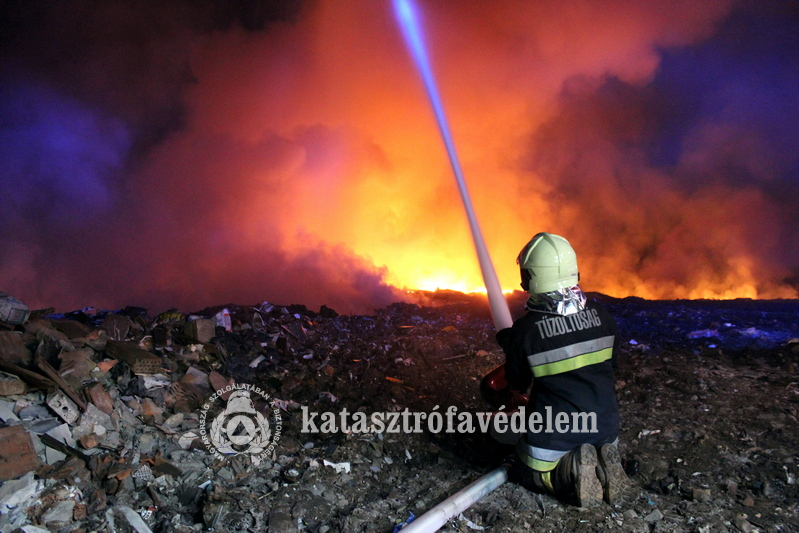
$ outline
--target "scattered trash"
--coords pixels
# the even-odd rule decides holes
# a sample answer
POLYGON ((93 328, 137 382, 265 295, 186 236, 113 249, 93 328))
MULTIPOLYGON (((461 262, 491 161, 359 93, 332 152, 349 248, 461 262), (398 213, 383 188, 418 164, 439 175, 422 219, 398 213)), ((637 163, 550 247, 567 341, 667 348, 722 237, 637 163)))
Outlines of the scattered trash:
POLYGON ((336 403, 338 400, 338 398, 330 392, 324 391, 319 394, 319 398, 322 399, 328 400, 332 403, 336 403))
POLYGON ((534 498, 539 509, 541 513, 542 517, 546 517, 546 509, 544 504, 543 499, 539 493, 535 493, 534 498))
POLYGON ((395 526, 392 533, 397 533, 410 523, 416 518, 414 514, 412 514, 414 513, 409 511, 409 517, 405 521, 401 522, 395 526))
MULTIPOLYGON (((15 392, 0 399, 0 423, 30 437, 28 470, 0 485, 0 531, 41 532, 43 527, 105 531, 280 530, 322 531, 392 529, 400 516, 385 512, 385 495, 405 491, 411 496, 394 513, 430 507, 443 479, 466 483, 475 470, 463 461, 453 461, 450 445, 427 434, 396 435, 367 418, 366 432, 342 430, 336 438, 300 434, 303 419, 320 428, 327 418, 306 419, 304 412, 347 411, 396 413, 400 422, 405 408, 424 410, 448 400, 476 409, 483 408, 476 390, 482 369, 491 368, 503 355, 494 344, 491 322, 482 315, 398 303, 371 317, 353 317, 271 305, 217 307, 187 315, 171 311, 153 319, 143 310, 87 310, 50 317, 37 311, 14 331, 0 331, 0 391, 15 392), (202 411, 216 390, 245 382, 267 391, 269 399, 252 398, 254 410, 266 417, 276 410, 283 415, 283 439, 257 463, 244 454, 216 458, 208 451, 209 430, 225 409, 225 397, 202 411), (216 326, 216 316, 227 308, 232 331, 216 326), (200 319, 213 324, 213 337, 201 336, 200 319), (346 520, 343 526, 329 521, 332 515, 346 520), (441 333, 450 323, 456 331, 441 333)), ((648 528, 687 525, 665 506, 654 514, 661 494, 695 501, 691 512, 707 522, 706 503, 763 507, 783 501, 797 483, 793 462, 781 450, 790 439, 791 401, 799 392, 795 376, 797 333, 792 321, 775 322, 771 316, 728 314, 738 326, 718 326, 726 320, 672 308, 674 319, 657 307, 644 314, 636 307, 620 320, 625 338, 633 331, 648 341, 631 340, 623 352, 619 393, 628 405, 644 405, 647 409, 629 411, 623 460, 636 479, 653 487, 635 505, 646 505, 635 513, 613 514, 613 522, 649 519, 648 528), (751 386, 766 390, 790 410, 766 410, 742 433, 725 391, 751 394, 751 386), (761 486, 750 485, 744 475, 765 443, 784 461, 768 468, 768 481, 761 486), (730 346, 770 346, 761 364, 729 366, 730 346), (707 443, 723 437, 732 439, 717 462, 701 454, 707 443), (685 335, 699 327, 722 333, 711 341, 688 341, 685 335), (714 358, 690 356, 692 349, 723 347, 714 358), (732 419, 737 432, 728 436, 713 422, 732 419), (682 425, 682 416, 697 417, 696 425, 682 425), (655 355, 642 358, 643 345, 655 355), (768 369, 780 369, 777 381, 768 369)), ((504 503, 526 505, 525 520, 499 514, 492 504, 450 525, 460 530, 501 529, 546 529, 567 515, 567 529, 586 515, 550 511, 561 506, 511 485, 497 497, 504 503)), ((231 426, 230 433, 246 442, 247 434, 231 426)), ((767 518, 769 528, 780 529, 776 518, 767 518)))
POLYGON ((351 466, 349 462, 335 463, 331 462, 327 460, 323 460, 323 466, 330 466, 334 468, 336 472, 340 474, 343 473, 349 473, 351 469, 351 466))
POLYGON ((225 329, 225 331, 232 332, 232 322, 229 308, 224 308, 216 314, 214 318, 216 327, 221 327, 225 329))
POLYGON ((466 527, 473 530, 484 530, 485 528, 476 524, 472 521, 468 519, 461 513, 459 513, 457 519, 465 523, 466 527))
POLYGON ((639 438, 655 435, 661 433, 661 430, 652 430, 644 429, 639 432, 638 437, 639 438))
POLYGON ((651 524, 661 521, 665 517, 659 509, 655 509, 648 514, 648 515, 643 518, 644 521, 651 524))
POLYGON ((796 485, 797 483, 797 479, 795 475, 796 474, 791 473, 788 468, 787 466, 783 466, 786 476, 786 483, 789 485, 796 485))
POLYGON ((30 311, 27 306, 20 301, 8 294, 0 291, 0 321, 13 325, 20 325, 27 321, 30 314, 30 311))
POLYGON ((124 505, 120 505, 114 508, 126 519, 129 525, 139 533, 152 533, 152 531, 140 515, 130 507, 124 505))
MULTIPOLYGON (((189 320, 186 324, 184 331, 190 338, 201 343, 209 343, 215 335, 215 331, 216 319, 196 318, 189 320)), ((231 330, 226 327, 227 332, 231 330)), ((228 322, 229 320, 229 313, 228 315, 228 322)))

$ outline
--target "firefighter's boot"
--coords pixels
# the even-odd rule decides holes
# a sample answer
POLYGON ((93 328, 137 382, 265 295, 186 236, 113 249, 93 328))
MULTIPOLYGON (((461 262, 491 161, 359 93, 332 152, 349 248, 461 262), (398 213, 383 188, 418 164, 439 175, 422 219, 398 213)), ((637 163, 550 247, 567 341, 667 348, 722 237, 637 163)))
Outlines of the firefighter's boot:
POLYGON ((603 488, 605 501, 611 505, 615 505, 619 503, 625 494, 629 492, 631 488, 631 484, 622 467, 617 445, 612 443, 601 445, 598 456, 598 464, 597 475, 603 488))
POLYGON ((551 479, 552 491, 559 497, 575 497, 580 507, 590 507, 601 503, 603 496, 603 488, 597 476, 597 470, 598 462, 596 450, 591 444, 584 444, 563 456, 556 467, 551 473, 551 479))

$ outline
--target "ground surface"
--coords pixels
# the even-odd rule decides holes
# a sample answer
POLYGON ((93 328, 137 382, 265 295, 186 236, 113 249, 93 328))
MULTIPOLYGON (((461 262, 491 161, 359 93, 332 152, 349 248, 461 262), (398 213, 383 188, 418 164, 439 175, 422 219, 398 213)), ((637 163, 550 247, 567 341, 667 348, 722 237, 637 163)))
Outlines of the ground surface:
MULTIPOLYGON (((484 300, 453 294, 420 295, 423 305, 395 304, 369 317, 319 315, 299 306, 266 308, 259 318, 250 308, 233 306, 234 332, 218 335, 194 366, 266 389, 282 406, 283 435, 273 457, 254 467, 244 460, 215 460, 199 444, 184 450, 178 444, 180 436, 197 425, 190 412, 176 431, 165 431, 162 421, 178 409, 173 400, 135 388, 128 372, 109 373, 106 384, 118 387, 111 395, 130 404, 136 394, 155 398, 166 407, 162 417, 127 417, 130 428, 120 430, 127 444, 111 454, 115 459, 161 455, 182 471, 164 477, 147 490, 142 483, 114 484, 90 464, 91 478, 80 483, 85 498, 102 486, 107 495, 101 504, 88 501, 91 514, 79 525, 88 531, 102 528, 106 510, 123 503, 137 509, 160 503, 148 522, 153 531, 190 531, 202 527, 223 531, 389 532, 412 513, 417 516, 498 465, 511 450, 493 443, 483 435, 358 433, 302 434, 302 410, 340 412, 434 411, 454 406, 460 411, 488 411, 478 391, 479 378, 503 361, 484 300)), ((621 455, 636 490, 628 502, 614 509, 607 505, 585 510, 507 483, 445 526, 442 531, 520 532, 525 531, 799 531, 799 463, 797 411, 799 407, 799 303, 795 301, 652 302, 629 298, 621 301, 592 294, 605 304, 617 319, 622 343, 617 388, 622 417, 621 455)), ((186 371, 186 363, 172 363, 175 381, 186 371)), ((60 465, 46 468, 39 474, 57 479, 60 465)), ((511 309, 520 310, 524 299, 518 294, 511 298, 511 309)), ((117 520, 117 531, 129 531, 117 520)))
MULTIPOLYGON (((799 531, 798 496, 797 410, 799 406, 797 302, 651 302, 635 299, 617 300, 599 297, 617 318, 622 341, 621 366, 616 382, 622 416, 621 453, 636 490, 635 497, 618 508, 579 509, 546 496, 538 497, 508 482, 451 523, 444 531, 560 531, 799 531)), ((459 410, 484 411, 487 407, 478 394, 478 379, 504 359, 494 342, 491 322, 482 304, 454 302, 436 307, 393 306, 373 318, 339 318, 332 330, 361 331, 328 356, 335 371, 331 377, 315 371, 315 364, 295 377, 305 385, 301 394, 280 390, 283 397, 324 410, 332 409, 321 394, 326 391, 338 396, 337 409, 376 411, 405 408, 430 412, 436 406, 455 405, 459 410)), ((325 486, 340 494, 318 521, 336 531, 389 531, 411 511, 417 515, 491 469, 505 451, 479 437, 427 433, 413 436, 298 438, 297 445, 313 443, 313 449, 299 448, 294 465, 306 470, 297 483, 289 484, 271 496, 275 501, 296 502, 325 486), (330 468, 307 468, 309 459, 352 462, 353 472, 342 477, 330 468)), ((518 310, 523 303, 518 298, 511 305, 518 310)))

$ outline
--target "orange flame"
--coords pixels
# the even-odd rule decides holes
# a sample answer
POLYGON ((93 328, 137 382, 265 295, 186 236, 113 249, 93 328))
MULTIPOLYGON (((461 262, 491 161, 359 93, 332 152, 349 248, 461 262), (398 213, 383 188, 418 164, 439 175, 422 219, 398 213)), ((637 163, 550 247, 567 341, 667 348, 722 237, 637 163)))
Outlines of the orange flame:
MULTIPOLYGON (((197 49, 193 62, 199 81, 192 97, 195 132, 216 132, 256 142, 265 135, 277 135, 286 145, 277 168, 268 170, 265 189, 253 191, 235 209, 233 225, 244 229, 244 238, 257 243, 260 225, 278 225, 285 250, 300 250, 312 239, 343 246, 385 270, 385 280, 396 287, 480 291, 482 283, 465 221, 429 108, 386 5, 322 3, 314 15, 294 26, 281 27, 265 37, 223 35, 213 38, 197 49), (280 205, 275 205, 275 181, 280 191, 280 205)), ((687 198, 670 189, 664 176, 650 172, 637 199, 618 189, 611 162, 599 157, 598 179, 582 195, 601 197, 609 205, 634 201, 644 204, 609 208, 611 220, 628 232, 615 235, 609 250, 606 230, 592 224, 592 215, 567 200, 552 202, 555 176, 530 171, 519 163, 530 149, 532 134, 553 118, 561 85, 577 74, 595 86, 606 71, 639 86, 650 79, 657 64, 654 45, 689 43, 706 35, 727 7, 725 2, 691 3, 690 14, 677 7, 620 4, 577 12, 560 4, 499 6, 471 5, 453 13, 442 6, 424 6, 434 65, 441 77, 442 93, 480 221, 505 291, 518 288, 515 256, 523 244, 539 230, 561 233, 572 241, 581 259, 585 288, 617 296, 634 295, 652 298, 796 297, 796 290, 774 281, 774 273, 760 270, 747 237, 734 234, 739 225, 729 215, 709 222, 716 229, 708 262, 724 256, 724 265, 702 263, 702 249, 685 250, 685 257, 658 257, 642 265, 639 247, 653 247, 662 255, 703 238, 709 218, 697 214, 710 206, 707 198, 687 198), (681 222, 657 215, 655 224, 678 224, 678 236, 659 227, 648 240, 632 232, 646 233, 651 210, 678 210, 681 222), (623 29, 613 22, 620 13, 629 21, 623 29)), ((743 194, 737 207, 768 210, 761 199, 743 194)), ((715 198, 727 197, 732 191, 718 190, 715 198)))
MULTIPOLYGON (((401 290, 445 288, 467 292, 484 290, 468 227, 432 113, 387 1, 316 2, 293 22, 273 23, 263 33, 234 29, 191 35, 186 54, 193 79, 176 91, 185 110, 183 127, 150 144, 124 177, 123 202, 95 226, 104 232, 89 245, 74 235, 67 248, 78 250, 74 258, 42 259, 61 233, 3 243, 9 260, 0 253, 0 284, 31 288, 27 296, 45 306, 60 301, 124 306, 131 299, 197 307, 224 301, 253 301, 260 298, 337 306, 342 312, 367 311, 402 295, 401 290), (97 272, 86 274, 87 257, 98 258, 97 272), (58 264, 58 275, 47 275, 44 264, 58 264)), ((671 110, 654 85, 665 47, 691 47, 712 37, 735 5, 729 0, 675 2, 516 2, 420 3, 431 60, 474 206, 504 291, 520 287, 515 255, 536 232, 549 231, 567 237, 577 251, 584 290, 649 298, 796 298, 795 255, 785 254, 790 214, 765 187, 776 171, 756 141, 718 121, 697 122, 682 136, 679 159, 659 166, 650 163, 645 152, 671 110), (741 154, 755 154, 746 161, 755 177, 751 183, 734 183, 726 177, 741 154)), ((141 100, 160 111, 163 80, 154 78, 153 95, 141 100)), ((164 45, 153 68, 172 65, 173 49, 164 45)), ((104 108, 114 110, 116 94, 111 91, 104 108)), ((102 79, 81 89, 106 89, 102 79)), ((117 56, 96 65, 116 65, 117 56)))

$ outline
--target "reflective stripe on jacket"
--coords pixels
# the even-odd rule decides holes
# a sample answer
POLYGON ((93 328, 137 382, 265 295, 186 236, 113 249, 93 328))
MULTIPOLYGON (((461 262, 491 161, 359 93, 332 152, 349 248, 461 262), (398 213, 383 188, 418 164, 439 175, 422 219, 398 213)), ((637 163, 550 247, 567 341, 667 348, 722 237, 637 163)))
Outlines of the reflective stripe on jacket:
POLYGON ((530 311, 514 323, 513 327, 498 332, 497 338, 506 354, 505 376, 512 388, 524 392, 533 381, 527 413, 540 412, 566 413, 570 419, 582 413, 594 413, 596 417, 596 430, 588 433, 571 430, 563 433, 556 431, 533 431, 529 426, 526 438, 517 448, 517 452, 527 465, 536 470, 547 471, 552 469, 561 455, 584 443, 597 444, 614 441, 618 436, 619 420, 618 407, 615 396, 613 371, 616 363, 616 325, 611 315, 602 306, 590 301, 584 310, 576 314, 563 316, 534 311, 530 311))

